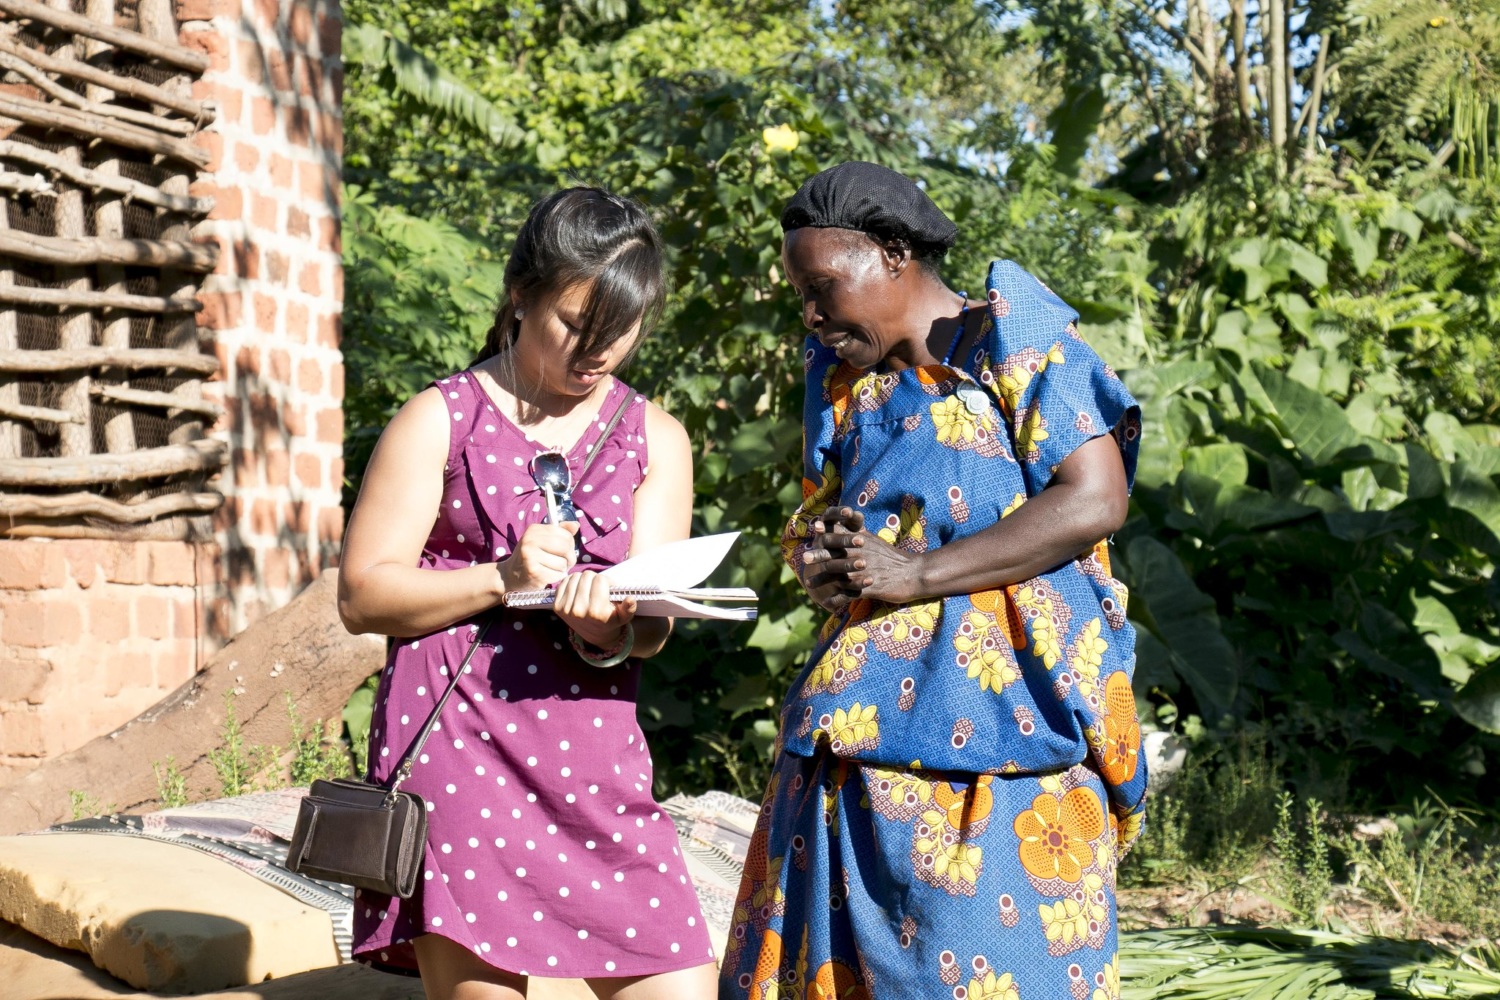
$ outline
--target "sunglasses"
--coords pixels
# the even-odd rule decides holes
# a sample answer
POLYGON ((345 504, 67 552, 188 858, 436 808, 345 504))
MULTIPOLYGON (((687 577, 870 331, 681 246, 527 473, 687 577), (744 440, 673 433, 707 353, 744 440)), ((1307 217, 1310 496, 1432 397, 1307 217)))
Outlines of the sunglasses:
POLYGON ((529 470, 534 482, 544 493, 547 499, 549 523, 557 524, 566 521, 579 521, 578 512, 572 500, 572 475, 566 458, 561 452, 550 450, 536 455, 529 464, 529 470))

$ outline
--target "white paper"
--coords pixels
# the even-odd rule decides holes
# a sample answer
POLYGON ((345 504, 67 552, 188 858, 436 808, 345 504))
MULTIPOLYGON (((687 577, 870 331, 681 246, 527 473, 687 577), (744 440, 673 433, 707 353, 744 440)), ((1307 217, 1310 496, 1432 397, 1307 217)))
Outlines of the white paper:
POLYGON ((660 588, 664 590, 685 590, 695 587, 710 575, 723 560, 741 532, 730 532, 689 538, 657 547, 602 571, 601 575, 609 580, 612 587, 625 588, 660 588))

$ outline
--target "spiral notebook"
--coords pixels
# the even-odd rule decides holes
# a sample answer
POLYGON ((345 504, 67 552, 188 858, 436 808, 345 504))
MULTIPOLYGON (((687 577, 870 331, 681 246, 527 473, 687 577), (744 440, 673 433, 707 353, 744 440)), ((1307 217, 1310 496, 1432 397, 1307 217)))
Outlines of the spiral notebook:
MULTIPOLYGON (((612 598, 617 601, 629 597, 637 600, 637 614, 658 617, 704 618, 738 621, 755 620, 757 595, 749 588, 715 588, 698 586, 723 560, 738 537, 739 531, 691 538, 663 545, 604 570, 601 575, 609 580, 612 598)), ((523 609, 552 607, 554 590, 512 592, 505 597, 505 606, 523 609)))

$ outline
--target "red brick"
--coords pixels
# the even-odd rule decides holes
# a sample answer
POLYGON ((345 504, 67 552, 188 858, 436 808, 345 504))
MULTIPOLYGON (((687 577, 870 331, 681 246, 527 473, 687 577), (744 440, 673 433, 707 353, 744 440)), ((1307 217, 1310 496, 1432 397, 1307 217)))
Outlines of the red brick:
POLYGON ((276 589, 286 588, 290 583, 290 554, 284 549, 277 548, 268 550, 264 554, 263 578, 266 586, 276 589))
POLYGON ((322 72, 320 59, 299 54, 295 63, 297 91, 300 97, 317 99, 322 90, 322 72))
POLYGON ((47 728, 43 714, 37 711, 10 710, 0 712, 0 755, 9 755, 33 757, 44 754, 47 748, 47 728))
POLYGON ((255 0, 254 7, 257 21, 266 27, 273 27, 277 25, 282 5, 280 0, 255 0))
POLYGON ((344 475, 344 461, 341 457, 336 456, 330 460, 329 482, 331 486, 341 487, 344 475))
POLYGON ((261 293, 254 293, 254 306, 257 330, 262 333, 275 334, 276 328, 277 302, 272 296, 261 293))
POLYGON ((289 206, 288 211, 286 229, 287 235, 304 238, 310 236, 311 231, 309 218, 306 212, 295 206, 289 206))
POLYGON ((278 188, 291 188, 293 179, 294 164, 289 158, 273 152, 270 159, 270 175, 273 185, 278 188))
POLYGON ((131 633, 129 599, 115 588, 112 594, 109 589, 98 593, 88 602, 88 639, 92 641, 112 643, 128 639, 131 633))
POLYGON ((336 363, 330 367, 329 380, 329 393, 336 399, 342 400, 344 396, 344 364, 336 363))
POLYGON ((290 382, 291 374, 291 361, 289 352, 281 347, 271 350, 269 357, 270 363, 270 377, 276 382, 284 385, 290 382))
POLYGON ((303 358, 298 365, 298 378, 297 385, 299 390, 305 393, 315 394, 321 391, 323 382, 323 374, 321 365, 315 360, 310 358, 303 358))
POLYGON ((341 541, 344 527, 343 512, 339 506, 320 509, 318 519, 318 539, 320 543, 337 543, 341 541))
POLYGON ((201 20, 208 20, 220 16, 237 16, 240 6, 238 0, 174 0, 173 9, 178 22, 201 20))
POLYGON ((335 349, 339 348, 341 343, 341 314, 336 313, 320 317, 318 322, 319 346, 335 349))
POLYGON ((344 299, 344 273, 341 264, 335 264, 332 269, 332 296, 335 302, 342 303, 344 299))
POLYGON ((312 530, 312 505, 304 501, 295 501, 283 505, 283 523, 295 533, 305 535, 312 530))
POLYGON ((234 274, 252 280, 259 278, 260 268, 259 251, 255 244, 247 239, 239 239, 233 243, 234 274))
POLYGON ((246 346, 239 349, 236 355, 235 364, 237 374, 243 376, 251 376, 258 375, 260 370, 260 354, 256 349, 246 346))
POLYGON ((215 598, 209 602, 205 612, 204 635, 223 642, 231 636, 232 605, 227 598, 215 598))
POLYGON ((307 432, 307 420, 305 408, 289 403, 283 409, 283 418, 282 425, 288 434, 299 437, 304 436, 307 432))
POLYGON ((147 570, 143 547, 137 543, 124 542, 92 543, 96 545, 104 544, 111 547, 100 557, 100 562, 104 565, 106 578, 110 583, 139 584, 145 583, 147 578, 147 570))
POLYGON ((337 56, 341 51, 342 19, 336 15, 323 14, 318 17, 319 52, 326 57, 337 56))
POLYGON ((186 48, 202 52, 209 58, 209 68, 211 72, 225 72, 230 68, 229 49, 229 42, 224 36, 213 30, 198 30, 179 32, 179 42, 186 48))
POLYGON ((290 107, 286 113, 286 135, 289 141, 298 147, 308 148, 312 142, 312 121, 310 113, 306 109, 299 107, 290 107))
POLYGON ((251 40, 239 42, 240 52, 240 73, 246 81, 255 84, 263 83, 264 76, 264 56, 258 43, 251 40))
POLYGON ((261 229, 275 231, 277 227, 279 210, 279 202, 273 197, 254 193, 252 197, 252 205, 251 220, 253 225, 261 229))
POLYGON ((289 454, 283 449, 279 448, 272 450, 268 450, 264 453, 265 465, 265 477, 266 485, 276 487, 283 487, 289 484, 289 454))
POLYGON ((308 319, 308 311, 305 305, 295 302, 287 302, 286 313, 284 327, 285 336, 289 341, 300 344, 307 343, 308 319))
POLYGON ((233 450, 232 458, 236 487, 242 489, 259 484, 262 456, 253 449, 242 448, 233 450))
POLYGON ((299 164, 298 172, 300 193, 305 197, 311 199, 322 200, 326 198, 328 194, 325 184, 325 173, 320 163, 312 161, 304 161, 299 164))
POLYGON ((318 489, 322 487, 322 460, 316 455, 303 452, 297 455, 294 461, 294 466, 299 486, 309 489, 318 489))
POLYGON ((52 547, 65 562, 67 575, 81 588, 88 589, 108 576, 105 564, 113 562, 118 556, 111 546, 96 541, 76 540, 63 540, 53 543, 52 547))
POLYGON ((12 646, 35 648, 76 644, 81 632, 81 618, 76 601, 59 599, 18 601, 3 607, 3 619, 0 623, 0 639, 12 646))
POLYGON ((107 658, 105 665, 103 694, 107 697, 117 697, 122 691, 150 688, 154 683, 152 659, 149 653, 141 651, 119 651, 107 658))
POLYGON ((239 187, 225 187, 206 182, 200 182, 190 186, 190 194, 195 197, 209 197, 214 199, 214 206, 207 218, 213 220, 237 220, 243 217, 244 193, 239 187))
POLYGON ((250 514, 251 529, 256 534, 268 537, 273 537, 277 534, 278 522, 276 504, 271 500, 264 498, 257 498, 252 502, 250 514))
POLYGON ((235 163, 242 172, 250 173, 257 167, 260 157, 259 149, 252 143, 235 143, 234 152, 235 163))
POLYGON ((205 130, 197 133, 192 139, 195 144, 206 151, 208 155, 208 161, 201 169, 207 173, 216 173, 220 168, 223 154, 224 140, 222 133, 210 130, 205 130))
POLYGON ((312 39, 314 27, 312 15, 305 0, 296 0, 290 14, 289 25, 292 38, 299 48, 306 51, 312 39))
POLYGON ((272 90, 278 91, 289 91, 293 90, 292 72, 286 56, 283 52, 274 50, 269 53, 267 62, 272 90))
POLYGON ((340 220, 336 217, 328 217, 319 220, 319 234, 317 246, 319 250, 330 251, 337 254, 342 253, 340 220))
POLYGON ((342 106, 342 99, 344 88, 344 71, 342 65, 335 65, 329 70, 328 77, 332 90, 331 99, 327 103, 336 106, 342 106))
POLYGON ((174 602, 172 618, 173 624, 173 636, 179 639, 195 639, 199 630, 197 600, 190 598, 181 598, 174 602))
POLYGON ((266 280, 272 284, 281 285, 285 284, 290 268, 290 262, 286 254, 269 249, 264 252, 264 272, 266 280))
POLYGON ((199 315, 198 322, 200 326, 213 330, 232 330, 239 327, 242 319, 242 296, 240 292, 200 292, 198 297, 204 304, 204 308, 199 315))
POLYGON ((227 86, 222 84, 215 85, 210 94, 209 99, 213 100, 217 106, 217 114, 216 121, 228 124, 238 124, 242 115, 244 100, 244 93, 239 87, 227 86))
POLYGON ((156 585, 193 585, 197 583, 194 553, 190 545, 179 542, 157 542, 152 544, 149 554, 149 582, 156 585))
POLYGON ((30 590, 62 587, 67 579, 66 565, 55 543, 14 540, 0 542, 0 590, 30 590))
POLYGON ((153 639, 165 639, 171 635, 171 604, 165 597, 150 593, 141 593, 136 595, 133 601, 137 636, 153 639))
POLYGON ((25 701, 31 704, 41 704, 44 696, 43 692, 54 665, 47 659, 36 658, 18 659, 7 658, 0 661, 0 703, 25 701))
POLYGON ((251 98, 251 127, 253 134, 259 137, 269 136, 273 133, 275 125, 275 107, 270 99, 262 96, 256 96, 251 98))
POLYGON ((318 297, 322 295, 322 287, 319 262, 313 261, 304 265, 300 274, 299 286, 302 291, 311 296, 318 297))
POLYGON ((317 437, 319 441, 327 443, 341 443, 343 439, 343 426, 344 422, 342 409, 337 407, 321 410, 317 419, 317 437))

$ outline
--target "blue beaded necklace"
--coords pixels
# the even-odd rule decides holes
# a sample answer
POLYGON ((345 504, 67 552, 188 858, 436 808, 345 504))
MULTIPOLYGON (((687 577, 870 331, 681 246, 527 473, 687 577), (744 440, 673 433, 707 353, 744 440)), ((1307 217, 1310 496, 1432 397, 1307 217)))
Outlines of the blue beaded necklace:
POLYGON ((952 341, 941 363, 945 366, 950 365, 959 344, 963 338, 966 327, 967 313, 970 308, 967 303, 968 293, 964 291, 959 293, 963 303, 958 319, 958 328, 952 341))

